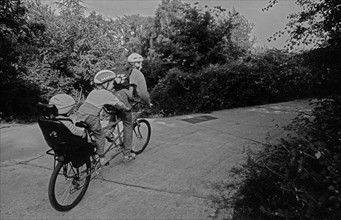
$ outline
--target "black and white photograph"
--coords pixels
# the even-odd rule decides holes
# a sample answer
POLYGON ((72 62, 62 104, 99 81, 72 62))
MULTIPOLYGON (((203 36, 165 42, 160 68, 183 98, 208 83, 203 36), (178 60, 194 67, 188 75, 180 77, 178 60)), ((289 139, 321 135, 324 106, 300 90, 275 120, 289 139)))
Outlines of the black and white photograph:
POLYGON ((341 220, 341 0, 0 0, 0 220, 24 219, 69 220, 107 219, 262 220, 341 220))

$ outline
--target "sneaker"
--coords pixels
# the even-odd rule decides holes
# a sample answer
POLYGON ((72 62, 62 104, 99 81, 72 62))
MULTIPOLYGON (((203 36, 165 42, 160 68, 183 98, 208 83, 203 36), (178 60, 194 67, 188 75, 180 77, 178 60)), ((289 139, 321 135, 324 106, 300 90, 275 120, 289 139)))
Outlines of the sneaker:
POLYGON ((129 155, 125 155, 124 157, 124 161, 127 162, 135 159, 136 158, 136 154, 134 153, 130 153, 129 155))

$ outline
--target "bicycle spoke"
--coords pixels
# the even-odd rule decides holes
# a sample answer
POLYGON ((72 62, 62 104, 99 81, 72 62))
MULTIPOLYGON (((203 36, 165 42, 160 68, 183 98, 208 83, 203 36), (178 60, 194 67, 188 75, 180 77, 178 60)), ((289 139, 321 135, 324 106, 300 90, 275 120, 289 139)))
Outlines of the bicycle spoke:
POLYGON ((72 184, 69 184, 69 185, 64 192, 61 197, 62 198, 64 198, 62 203, 65 204, 67 200, 68 199, 70 194, 68 193, 72 186, 72 184))
POLYGON ((79 168, 75 168, 70 165, 71 164, 67 164, 62 167, 61 171, 63 171, 58 174, 59 178, 57 176, 54 190, 55 192, 55 197, 56 201, 60 206, 64 206, 65 207, 73 205, 76 200, 82 192, 84 187, 87 187, 87 180, 88 174, 87 167, 85 164, 79 168), (83 179, 80 175, 84 175, 83 179))
POLYGON ((72 188, 74 185, 75 172, 71 166, 67 165, 66 164, 64 168, 64 172, 63 176, 65 177, 63 183, 59 183, 61 184, 57 187, 60 188, 62 188, 62 190, 58 193, 57 197, 60 198, 60 202, 63 204, 67 204, 69 198, 72 193, 72 188), (64 188, 66 189, 63 190, 63 188, 64 188))

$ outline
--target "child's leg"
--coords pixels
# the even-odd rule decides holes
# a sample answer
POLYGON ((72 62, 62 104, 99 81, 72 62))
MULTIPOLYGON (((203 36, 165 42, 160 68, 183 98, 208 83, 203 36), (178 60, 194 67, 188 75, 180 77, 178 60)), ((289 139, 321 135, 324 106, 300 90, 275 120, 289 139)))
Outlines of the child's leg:
POLYGON ((104 154, 105 138, 105 133, 102 131, 99 117, 95 116, 88 116, 85 122, 89 125, 92 132, 93 132, 93 136, 95 141, 96 148, 96 152, 100 157, 105 155, 104 154))

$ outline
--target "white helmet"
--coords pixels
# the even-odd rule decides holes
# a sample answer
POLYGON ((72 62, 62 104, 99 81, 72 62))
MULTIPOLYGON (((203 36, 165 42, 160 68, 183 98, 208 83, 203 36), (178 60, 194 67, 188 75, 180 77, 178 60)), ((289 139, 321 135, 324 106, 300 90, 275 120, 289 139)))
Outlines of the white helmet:
POLYGON ((75 100, 70 96, 66 94, 59 94, 52 97, 51 98, 49 102, 49 104, 51 104, 55 105, 58 110, 58 114, 65 114, 69 112, 71 110, 75 103, 75 100))
POLYGON ((137 62, 141 62, 143 61, 143 57, 139 54, 136 53, 132 53, 128 58, 128 62, 130 63, 137 62))
POLYGON ((94 79, 94 83, 97 84, 102 84, 109 81, 113 80, 116 76, 116 75, 113 71, 107 70, 103 70, 99 71, 95 76, 94 79))

